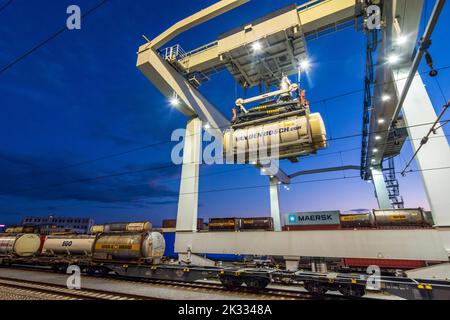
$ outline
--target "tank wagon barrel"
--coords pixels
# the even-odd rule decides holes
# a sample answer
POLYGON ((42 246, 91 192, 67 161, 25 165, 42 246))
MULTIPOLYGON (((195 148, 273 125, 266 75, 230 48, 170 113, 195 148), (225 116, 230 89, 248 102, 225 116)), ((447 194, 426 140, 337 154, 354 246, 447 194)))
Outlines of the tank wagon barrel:
POLYGON ((36 255, 39 251, 41 244, 41 240, 39 236, 35 234, 21 234, 13 235, 9 234, 0 235, 0 256, 5 256, 14 255, 20 257, 28 257, 36 255))
POLYGON ((130 223, 113 223, 101 225, 93 225, 91 228, 91 233, 99 233, 120 232, 141 232, 150 231, 152 228, 152 224, 149 222, 132 222, 130 223))
POLYGON ((252 218, 210 218, 208 226, 209 231, 249 231, 254 230, 273 231, 274 227, 273 218, 269 217, 256 217, 252 218))
POLYGON ((96 237, 88 235, 79 235, 75 236, 47 236, 44 241, 44 244, 42 250, 42 255, 91 255, 94 242, 96 237))
POLYGON ((158 263, 163 256, 165 249, 165 241, 161 233, 157 232, 147 232, 107 233, 98 234, 93 249, 93 260, 106 260, 129 261, 136 262, 141 261, 154 263, 158 263))
MULTIPOLYGON (((278 152, 279 159, 291 158, 297 155, 305 155, 313 153, 320 149, 327 148, 327 143, 326 132, 323 120, 320 114, 315 113, 311 114, 294 116, 280 120, 263 124, 248 125, 243 128, 231 128, 225 131, 223 150, 224 154, 229 154, 230 152, 240 159, 239 154, 247 154, 253 150, 265 150, 269 151, 275 148, 278 152)), ((246 161, 252 161, 247 156, 246 161)))
POLYGON ((340 216, 340 221, 342 228, 356 228, 360 227, 363 228, 367 228, 374 227, 375 225, 375 221, 372 212, 366 212, 368 213, 349 214, 340 216))
POLYGON ((357 213, 343 214, 338 211, 310 212, 292 213, 285 215, 285 224, 284 229, 289 231, 300 230, 317 230, 343 228, 341 229, 358 228, 419 228, 432 227, 433 223, 431 215, 420 208, 415 208, 411 209, 401 209, 379 210, 373 210, 369 212, 357 213))
POLYGON ((373 212, 375 220, 376 225, 381 226, 394 227, 419 226, 432 226, 433 222, 429 220, 424 211, 420 208, 416 209, 409 209, 387 210, 374 210, 373 212))

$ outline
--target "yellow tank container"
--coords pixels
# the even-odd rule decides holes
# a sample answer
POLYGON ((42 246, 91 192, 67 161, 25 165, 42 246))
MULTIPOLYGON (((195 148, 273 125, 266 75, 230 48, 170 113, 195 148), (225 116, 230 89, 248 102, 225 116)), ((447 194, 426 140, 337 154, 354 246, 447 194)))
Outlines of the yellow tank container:
POLYGON ((231 128, 225 131, 224 135, 223 152, 226 157, 228 152, 232 152, 235 156, 246 154, 246 163, 252 160, 247 156, 251 153, 258 152, 259 156, 258 159, 265 158, 273 158, 284 159, 307 155, 327 147, 327 138, 325 126, 322 118, 319 113, 315 113, 307 115, 294 116, 277 121, 261 124, 251 125, 244 127, 235 129, 231 128), (273 149, 278 153, 272 154, 273 149))

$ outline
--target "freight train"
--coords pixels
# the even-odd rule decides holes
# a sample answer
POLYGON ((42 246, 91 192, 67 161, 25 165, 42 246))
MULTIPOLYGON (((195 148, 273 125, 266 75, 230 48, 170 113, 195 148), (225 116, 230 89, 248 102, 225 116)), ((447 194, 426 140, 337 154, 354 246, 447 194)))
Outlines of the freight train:
MULTIPOLYGON (((364 294, 363 280, 354 282, 351 277, 346 276, 332 288, 319 283, 323 279, 311 273, 300 271, 295 273, 266 267, 246 267, 244 272, 241 266, 231 266, 201 267, 169 260, 164 257, 166 244, 162 233, 152 231, 151 223, 145 222, 139 223, 129 223, 98 225, 92 226, 91 235, 64 235, 8 234, 0 234, 0 265, 15 265, 46 266, 58 271, 65 271, 69 265, 76 264, 85 272, 97 274, 116 274, 121 276, 137 278, 166 279, 181 281, 194 281, 207 278, 217 278, 227 287, 238 287, 244 283, 248 288, 259 290, 265 287, 272 281, 284 283, 287 278, 310 283, 316 283, 327 290, 340 290, 349 286, 357 289, 343 292, 358 292, 358 296, 364 294)), ((241 232, 273 230, 273 220, 269 218, 222 218, 209 220, 209 232, 228 231, 241 232)), ((420 209, 408 209, 389 212, 373 212, 375 219, 371 219, 370 215, 366 217, 372 221, 370 224, 342 225, 341 228, 374 227, 373 221, 383 221, 387 217, 388 224, 397 226, 402 220, 407 226, 420 227, 429 226, 431 222, 423 223, 427 215, 420 209)), ((344 259, 342 261, 344 268, 355 264, 362 268, 366 263, 383 266, 380 262, 344 259)), ((388 261, 391 268, 413 268, 411 261, 388 261)), ((426 262, 416 261, 414 267, 420 266, 426 262)), ((338 215, 338 221, 351 215, 338 215)), ((322 213, 315 216, 325 215, 327 219, 331 213, 322 213)), ((286 219, 290 219, 289 214, 286 219)))
POLYGON ((404 227, 432 227, 434 223, 430 212, 419 208, 415 209, 380 210, 374 210, 370 212, 364 213, 341 215, 340 218, 341 226, 344 228, 375 228, 404 227))
POLYGON ((258 217, 254 218, 212 218, 209 220, 208 229, 210 231, 248 231, 252 230, 265 231, 274 231, 274 226, 273 219, 270 217, 258 217))
POLYGON ((56 265, 67 263, 75 258, 77 262, 84 259, 97 263, 110 262, 144 264, 151 264, 160 263, 165 251, 165 242, 161 233, 150 231, 152 226, 148 221, 138 223, 130 223, 94 225, 91 230, 93 235, 55 235, 41 236, 34 234, 16 234, 10 233, 0 234, 0 263, 17 261, 34 263, 41 261, 51 262, 56 265))
MULTIPOLYGON (((375 210, 369 212, 359 213, 343 214, 338 211, 308 212, 292 213, 284 215, 283 231, 322 230, 351 229, 361 229, 374 228, 378 229, 401 228, 428 228, 433 226, 433 221, 430 213, 420 208, 415 209, 375 210)), ((272 217, 238 218, 233 217, 229 218, 209 218, 208 231, 213 232, 220 232, 233 231, 237 232, 246 231, 274 231, 274 225, 272 217)))
POLYGON ((10 233, 0 234, 0 266, 11 266, 48 267, 56 271, 65 272, 70 265, 78 265, 83 272, 90 274, 115 275, 129 278, 142 279, 168 280, 192 282, 209 278, 217 278, 227 289, 235 289, 244 284, 248 290, 262 290, 271 282, 283 284, 288 280, 292 283, 307 283, 306 288, 313 294, 323 294, 328 290, 339 291, 348 296, 359 297, 365 294, 365 278, 354 275, 352 278, 347 275, 335 279, 332 287, 321 278, 316 277, 310 273, 285 271, 271 268, 231 266, 203 267, 183 263, 162 261, 166 242, 160 232, 151 231, 151 223, 131 223, 100 225, 92 226, 91 235, 55 235, 41 236, 34 234, 16 234, 10 233))
MULTIPOLYGON (((374 229, 432 228, 433 224, 431 213, 419 208, 415 209, 377 210, 360 213, 343 214, 339 211, 306 212, 285 214, 283 229, 285 231, 302 231, 335 230, 374 229)), ((338 269, 364 271, 369 265, 377 265, 387 272, 394 273, 399 269, 413 269, 426 266, 426 262, 417 260, 367 259, 344 258, 336 261, 329 261, 330 265, 338 269)), ((273 222, 272 218, 266 217, 264 218, 213 218, 209 220, 209 232, 232 232, 261 231, 273 231, 273 222)), ((230 257, 235 260, 242 261, 246 257, 230 257)))
POLYGON ((337 229, 381 229, 404 228, 428 228, 433 226, 433 221, 430 213, 419 208, 413 209, 373 210, 369 212, 358 213, 342 214, 338 211, 314 212, 307 212, 287 214, 285 216, 284 230, 288 231, 337 229))

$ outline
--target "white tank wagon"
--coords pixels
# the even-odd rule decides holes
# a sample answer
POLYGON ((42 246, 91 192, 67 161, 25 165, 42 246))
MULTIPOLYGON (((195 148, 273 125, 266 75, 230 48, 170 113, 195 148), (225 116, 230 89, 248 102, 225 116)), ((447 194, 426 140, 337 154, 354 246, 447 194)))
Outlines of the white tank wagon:
POLYGON ((95 242, 93 252, 93 260, 100 260, 133 261, 142 261, 152 263, 159 263, 164 254, 165 248, 165 241, 161 233, 157 232, 147 232, 106 233, 99 234, 95 242))
MULTIPOLYGON (((325 126, 322 118, 319 113, 311 113, 313 114, 298 115, 282 119, 277 121, 261 124, 247 125, 241 128, 237 127, 226 130, 224 134, 223 152, 225 156, 230 152, 239 157, 240 153, 248 156, 249 152, 263 152, 263 156, 259 153, 258 160, 264 159, 264 155, 269 156, 266 158, 274 158, 271 154, 271 150, 278 149, 278 159, 294 158, 300 156, 304 156, 315 153, 319 150, 327 147, 327 138, 325 126)), ((250 162, 249 156, 245 162, 250 162)))
POLYGON ((96 236, 82 235, 75 236, 47 236, 44 242, 42 250, 42 255, 91 255, 93 246, 95 241, 96 236))
POLYGON ((38 254, 41 244, 41 240, 39 236, 35 234, 19 234, 15 235, 7 234, 2 234, 0 237, 0 256, 6 256, 13 255, 21 257, 29 257, 38 254))
POLYGON ((91 233, 95 234, 98 233, 121 232, 141 232, 150 231, 152 228, 152 224, 149 222, 133 222, 129 223, 115 223, 100 225, 93 225, 91 228, 91 233))

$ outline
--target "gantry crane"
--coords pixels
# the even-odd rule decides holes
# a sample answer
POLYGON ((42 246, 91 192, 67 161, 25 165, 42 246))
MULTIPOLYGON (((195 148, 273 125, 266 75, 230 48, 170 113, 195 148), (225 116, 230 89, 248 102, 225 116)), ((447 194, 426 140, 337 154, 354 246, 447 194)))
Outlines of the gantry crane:
MULTIPOLYGON (((421 58, 428 42, 421 42, 416 56, 416 46, 423 7, 423 0, 372 1, 368 0, 314 0, 300 6, 291 5, 224 34, 217 40, 190 51, 185 51, 178 45, 162 49, 163 45, 184 31, 244 4, 249 0, 223 0, 177 23, 159 36, 139 47, 137 66, 156 87, 169 99, 174 99, 174 106, 188 117, 177 219, 177 231, 175 248, 181 257, 197 253, 222 253, 284 256, 287 262, 297 261, 299 257, 343 257, 440 261, 448 261, 450 250, 450 213, 445 186, 450 180, 450 171, 433 172, 425 169, 450 166, 450 153, 447 140, 439 128, 436 136, 417 157, 418 163, 437 228, 418 230, 373 230, 290 232, 280 232, 278 189, 280 183, 288 184, 292 178, 305 174, 342 170, 342 168, 330 168, 287 174, 277 167, 271 166, 269 171, 271 211, 276 227, 274 232, 230 233, 196 233, 198 197, 200 139, 203 125, 207 124, 210 131, 218 140, 223 138, 222 129, 230 127, 231 123, 200 93, 199 88, 205 81, 213 81, 214 73, 227 69, 243 87, 262 86, 268 88, 279 82, 284 76, 297 73, 301 61, 307 59, 306 40, 351 26, 358 30, 363 28, 369 5, 381 6, 382 22, 379 32, 377 69, 374 75, 375 89, 367 100, 370 108, 365 112, 366 138, 364 145, 362 166, 347 166, 343 168, 361 170, 363 179, 373 179, 380 208, 390 207, 389 195, 381 166, 382 161, 399 153, 408 133, 414 150, 418 150, 420 140, 429 128, 415 124, 434 123, 437 117, 417 69, 417 59, 421 58), (253 62, 255 50, 262 50, 262 56, 256 69, 253 62)), ((445 1, 438 0, 424 36, 429 39, 445 1)))

